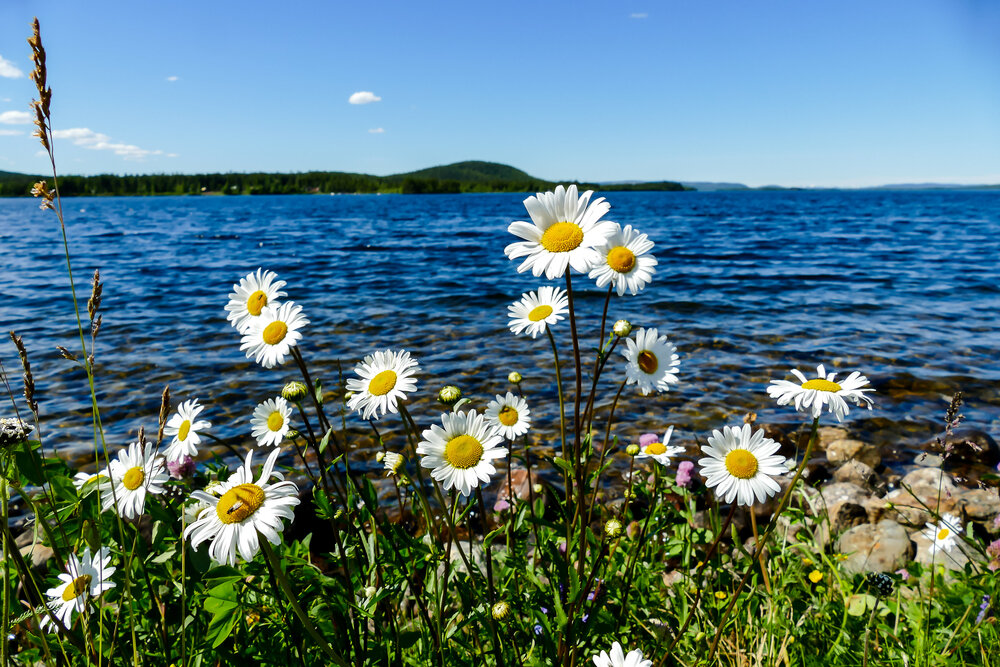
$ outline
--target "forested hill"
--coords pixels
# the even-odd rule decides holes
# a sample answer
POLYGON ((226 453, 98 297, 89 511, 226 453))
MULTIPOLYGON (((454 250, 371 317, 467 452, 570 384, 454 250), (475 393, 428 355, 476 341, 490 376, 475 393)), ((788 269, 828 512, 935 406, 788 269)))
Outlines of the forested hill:
MULTIPOLYGON (((534 192, 552 189, 555 183, 532 176, 511 166, 483 161, 468 161, 386 176, 339 172, 179 174, 64 176, 59 177, 60 193, 67 196, 88 195, 146 195, 354 193, 401 193, 405 194, 487 192, 534 192)), ((28 196, 33 183, 41 177, 0 171, 0 196, 28 196)), ((610 190, 685 190, 681 184, 667 181, 646 184, 580 185, 591 189, 610 190)))

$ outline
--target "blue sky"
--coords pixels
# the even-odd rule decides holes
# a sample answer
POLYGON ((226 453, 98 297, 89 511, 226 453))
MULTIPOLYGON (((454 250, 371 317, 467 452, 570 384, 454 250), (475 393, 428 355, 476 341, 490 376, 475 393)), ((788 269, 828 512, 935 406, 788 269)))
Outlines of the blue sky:
POLYGON ((1000 3, 993 0, 704 0, 569 2, 423 2, 384 0, 380 2, 140 1, 2 0, 0 15, 0 169, 40 173, 46 168, 23 114, 33 93, 27 37, 32 16, 39 16, 47 49, 59 167, 65 173, 336 170, 388 174, 470 158, 508 163, 551 180, 704 180, 799 186, 858 186, 898 182, 1000 183, 1000 3), (380 100, 351 105, 352 94, 368 91, 380 100))

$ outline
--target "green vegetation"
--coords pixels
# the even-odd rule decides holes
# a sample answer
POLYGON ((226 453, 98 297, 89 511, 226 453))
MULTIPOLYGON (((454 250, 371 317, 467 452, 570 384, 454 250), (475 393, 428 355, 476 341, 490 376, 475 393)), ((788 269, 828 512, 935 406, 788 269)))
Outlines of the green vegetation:
MULTIPOLYGON (((415 194, 509 192, 534 192, 552 189, 554 183, 533 177, 522 171, 506 165, 480 161, 467 161, 400 174, 381 176, 343 172, 266 173, 184 174, 61 176, 59 180, 60 194, 64 196, 134 196, 219 194, 223 195, 256 194, 396 193, 415 194)), ((42 177, 0 171, 0 196, 29 196, 32 185, 42 177)), ((685 190, 679 183, 664 181, 646 184, 610 185, 580 184, 582 188, 608 190, 685 190)))

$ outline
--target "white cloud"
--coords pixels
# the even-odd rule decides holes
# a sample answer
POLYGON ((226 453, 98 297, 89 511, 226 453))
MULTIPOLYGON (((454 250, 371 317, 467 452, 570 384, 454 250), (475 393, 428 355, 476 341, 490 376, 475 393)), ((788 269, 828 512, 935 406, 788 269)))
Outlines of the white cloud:
POLYGON ((369 129, 368 132, 374 134, 381 134, 385 132, 384 128, 380 127, 377 128, 369 129))
POLYGON ((22 135, 23 133, 22 131, 18 130, 0 129, 0 136, 13 136, 22 135))
POLYGON ((127 160, 140 160, 150 156, 163 155, 163 151, 144 149, 134 145, 116 142, 112 142, 110 136, 85 128, 73 128, 65 130, 55 130, 52 134, 55 139, 68 139, 75 145, 94 150, 109 150, 127 160))
POLYGON ((633 13, 629 15, 631 19, 644 19, 648 17, 648 13, 633 13))
POLYGON ((27 124, 31 122, 32 118, 31 114, 25 111, 18 111, 10 110, 0 113, 0 123, 5 124, 27 124))
POLYGON ((174 75, 166 77, 166 81, 170 82, 174 82, 178 81, 179 77, 174 75))
POLYGON ((369 91, 360 91, 352 94, 348 100, 350 104, 359 105, 372 103, 381 101, 382 98, 369 91))
POLYGON ((19 78, 24 76, 24 73, 10 61, 5 59, 0 55, 0 77, 9 78, 19 78))

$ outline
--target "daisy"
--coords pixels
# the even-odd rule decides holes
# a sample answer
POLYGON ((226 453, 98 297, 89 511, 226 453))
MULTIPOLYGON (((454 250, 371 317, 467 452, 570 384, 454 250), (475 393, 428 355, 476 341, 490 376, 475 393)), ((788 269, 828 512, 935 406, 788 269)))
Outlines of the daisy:
POLYGON ((564 290, 550 286, 543 286, 538 289, 537 296, 534 291, 523 294, 520 300, 508 306, 509 328, 516 335, 525 333, 533 338, 546 330, 547 325, 553 325, 563 319, 568 307, 568 299, 564 290))
POLYGON ((964 531, 959 518, 951 514, 944 514, 937 525, 928 522, 921 534, 932 543, 929 546, 930 554, 933 555, 942 551, 950 554, 956 544, 956 536, 962 534, 964 531))
POLYGON ((839 383, 835 381, 836 373, 826 373, 824 365, 820 364, 816 370, 818 377, 813 379, 807 379, 803 373, 796 369, 790 371, 799 381, 773 380, 767 390, 769 395, 777 401, 778 405, 786 405, 793 402, 797 411, 810 410, 814 419, 822 414, 824 404, 829 404, 829 412, 834 414, 840 422, 848 414, 849 408, 845 399, 849 399, 859 406, 864 404, 871 411, 873 400, 864 394, 875 390, 871 388, 861 389, 869 384, 869 380, 858 372, 854 372, 839 383))
POLYGON ((624 296, 626 289, 634 296, 651 281, 657 261, 649 252, 655 245, 649 240, 646 234, 642 234, 627 225, 623 228, 616 224, 616 230, 598 250, 601 260, 590 270, 589 277, 595 279, 598 288, 610 284, 614 286, 619 296, 624 296))
POLYGON ((776 454, 780 444, 766 437, 762 428, 752 433, 749 423, 742 426, 726 426, 722 432, 715 429, 702 450, 707 456, 698 462, 708 487, 716 487, 715 494, 729 504, 735 499, 739 505, 751 506, 756 496, 757 502, 762 502, 779 491, 781 486, 772 478, 788 471, 785 458, 776 454))
POLYGON ((103 493, 109 491, 109 479, 105 471, 94 473, 77 472, 73 478, 73 483, 80 497, 85 497, 96 491, 103 493))
POLYGON ((301 314, 302 308, 293 302, 287 302, 279 306, 266 306, 261 313, 243 333, 240 350, 246 350, 246 358, 252 358, 265 368, 272 368, 283 363, 285 357, 301 337, 300 329, 310 322, 301 314))
MULTIPOLYGON (((82 613, 85 609, 89 600, 93 598, 99 598, 103 592, 117 586, 114 582, 108 581, 117 568, 110 566, 111 554, 108 547, 102 547, 91 557, 90 547, 86 547, 78 560, 76 554, 70 554, 66 564, 67 572, 58 574, 61 584, 45 592, 51 600, 47 603, 64 627, 70 628, 73 612, 82 613)), ((41 617, 40 626, 43 631, 56 631, 60 629, 53 621, 50 615, 44 613, 41 617)))
POLYGON ((484 418, 508 440, 513 440, 517 437, 525 434, 530 429, 530 411, 527 406, 527 402, 523 398, 516 396, 511 392, 507 392, 505 396, 496 395, 495 400, 491 401, 484 412, 484 418))
POLYGON ((257 441, 257 447, 280 446, 283 439, 290 429, 289 418, 292 413, 292 408, 282 396, 273 399, 269 399, 257 406, 251 419, 252 435, 257 441))
POLYGON ((647 395, 653 391, 669 391, 669 384, 678 382, 676 374, 679 368, 679 359, 676 348, 665 336, 659 336, 657 329, 640 328, 636 332, 635 340, 626 338, 627 349, 620 351, 627 361, 626 374, 628 384, 637 384, 642 394, 647 395))
POLYGON ((279 532, 284 529, 282 519, 292 520, 293 516, 292 508, 300 503, 297 486, 292 482, 283 480, 282 474, 272 471, 281 449, 274 449, 267 459, 255 483, 251 469, 253 452, 248 453, 245 463, 226 482, 213 489, 218 496, 201 491, 193 491, 191 497, 208 505, 210 509, 202 512, 194 522, 184 530, 184 538, 190 537, 192 548, 197 548, 203 541, 210 540, 209 554, 212 560, 220 564, 235 565, 237 552, 246 561, 252 560, 260 549, 258 533, 272 544, 280 544, 279 532), (275 484, 267 483, 273 475, 280 481, 275 484))
POLYGON ((160 494, 165 490, 161 485, 170 479, 164 468, 164 458, 156 454, 152 442, 144 447, 139 442, 134 442, 126 449, 119 450, 118 458, 111 461, 108 471, 112 488, 102 492, 102 512, 114 507, 118 514, 127 519, 142 515, 147 493, 160 494))
POLYGON ((398 474, 399 470, 405 463, 405 458, 400 454, 392 452, 386 452, 383 459, 383 466, 386 471, 386 477, 398 474))
POLYGON ((420 462, 423 467, 431 469, 431 476, 443 484, 445 489, 455 488, 465 497, 482 482, 489 482, 490 478, 496 471, 491 461, 507 456, 507 449, 499 446, 501 439, 500 433, 486 421, 485 417, 473 411, 464 411, 441 414, 442 426, 433 425, 422 433, 424 440, 420 442, 416 450, 417 454, 424 455, 420 462))
POLYGON ((193 458, 197 456, 197 446, 202 442, 198 431, 212 427, 209 421, 195 421, 197 417, 204 407, 199 404, 197 398, 180 403, 177 411, 167 422, 164 427, 164 435, 173 437, 171 443, 164 452, 167 462, 175 462, 181 460, 185 455, 193 458))
POLYGON ((558 278, 570 267, 581 273, 586 273, 601 259, 595 247, 601 246, 615 231, 614 223, 601 219, 611 207, 602 197, 590 203, 593 191, 587 191, 579 198, 576 184, 565 188, 560 184, 553 192, 539 193, 523 201, 533 223, 517 221, 508 226, 508 231, 524 240, 508 245, 504 251, 508 259, 527 257, 518 268, 518 272, 532 271, 534 276, 546 275, 548 279, 558 278))
POLYGON ((347 392, 355 392, 348 402, 348 408, 362 413, 363 419, 378 418, 390 412, 398 413, 397 402, 406 398, 406 392, 413 392, 416 388, 415 374, 420 367, 407 351, 383 350, 367 356, 354 370, 361 379, 349 378, 346 384, 347 392))
POLYGON ((662 441, 654 441, 642 446, 640 452, 636 457, 638 459, 647 458, 651 458, 659 464, 666 466, 671 463, 671 458, 680 454, 686 450, 682 447, 676 446, 668 446, 674 427, 671 425, 665 433, 662 441))
POLYGON ((233 285, 233 291, 229 296, 229 302, 224 308, 229 313, 227 318, 240 333, 244 333, 261 314, 266 306, 278 305, 277 298, 286 296, 286 292, 280 290, 286 283, 280 280, 276 280, 277 274, 271 271, 264 271, 259 267, 256 273, 252 272, 233 285))
POLYGON ((637 649, 630 651, 626 656, 618 642, 614 642, 609 656, 607 651, 601 651, 600 655, 593 656, 593 662, 596 667, 652 667, 652 661, 644 658, 641 650, 637 649))

